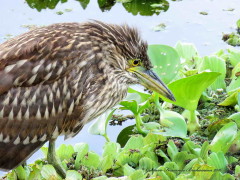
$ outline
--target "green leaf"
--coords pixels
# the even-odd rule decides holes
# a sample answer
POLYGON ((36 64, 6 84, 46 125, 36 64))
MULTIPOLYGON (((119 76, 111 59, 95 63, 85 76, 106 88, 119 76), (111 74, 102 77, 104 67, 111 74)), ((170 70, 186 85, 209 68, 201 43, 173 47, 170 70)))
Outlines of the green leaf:
POLYGON ((93 178, 90 180, 107 180, 108 179, 107 176, 101 176, 93 178))
POLYGON ((103 157, 107 156, 111 156, 111 157, 115 158, 118 153, 119 153, 120 148, 120 144, 113 142, 108 142, 104 145, 103 152, 103 157))
POLYGON ((124 174, 125 176, 129 176, 135 172, 135 169, 130 166, 127 164, 126 163, 123 167, 124 174))
POLYGON ((185 59, 187 64, 191 64, 194 62, 192 61, 193 57, 194 57, 198 55, 197 49, 196 48, 193 44, 189 43, 178 42, 175 47, 176 50, 181 58, 185 59))
POLYGON ((233 67, 234 66, 235 67, 239 62, 240 64, 240 51, 239 51, 235 49, 231 48, 232 49, 228 49, 229 56, 228 54, 228 56, 230 61, 233 67))
POLYGON ((99 155, 93 152, 89 152, 82 158, 81 163, 81 164, 87 167, 92 168, 98 168, 98 167, 100 164, 100 159, 99 155))
POLYGON ((202 73, 185 78, 180 79, 169 84, 168 86, 174 95, 176 99, 176 101, 171 101, 166 98, 162 97, 163 100, 174 104, 182 107, 186 109, 191 111, 195 111, 196 109, 201 95, 204 90, 213 83, 220 74, 221 73, 211 72, 202 72, 202 73))
POLYGON ((209 157, 207 159, 207 164, 219 170, 219 168, 222 172, 226 172, 228 163, 226 158, 225 157, 223 152, 220 151, 216 153, 215 152, 211 153, 209 157))
POLYGON ((139 135, 135 136, 132 136, 128 141, 123 149, 125 150, 134 149, 141 149, 144 145, 143 137, 139 135))
POLYGON ((195 159, 192 159, 183 169, 184 171, 188 171, 192 170, 194 165, 200 162, 199 161, 196 157, 195 159))
POLYGON ((209 145, 208 141, 205 141, 202 146, 200 153, 200 157, 204 160, 207 160, 209 148, 210 148, 209 145))
POLYGON ((167 138, 164 136, 157 134, 152 133, 148 133, 146 137, 144 137, 144 145, 148 145, 152 143, 157 145, 159 142, 162 142, 166 141, 167 138))
POLYGON ((180 59, 175 49, 169 46, 163 45, 149 45, 148 48, 148 54, 151 61, 154 67, 153 70, 161 79, 163 82, 167 84, 175 78, 180 68, 181 68, 180 59))
POLYGON ((235 176, 238 177, 240 176, 240 166, 238 164, 235 168, 235 176))
POLYGON ((41 173, 42 177, 46 179, 55 179, 53 180, 57 179, 55 180, 59 179, 56 171, 53 166, 48 164, 49 165, 44 165, 42 168, 41 173))
POLYGON ((176 163, 180 169, 183 169, 185 165, 185 163, 187 160, 191 160, 196 157, 192 156, 194 155, 189 154, 185 151, 180 151, 182 152, 177 152, 174 156, 172 161, 176 163))
POLYGON ((89 127, 88 132, 95 135, 101 135, 103 136, 107 134, 107 127, 108 123, 116 109, 112 110, 108 110, 104 113, 102 115, 98 116, 95 122, 89 127))
POLYGON ((41 179, 41 172, 39 168, 38 167, 40 166, 36 165, 33 165, 32 168, 32 170, 29 175, 28 180, 34 180, 41 179))
POLYGON ((171 139, 168 143, 168 147, 167 150, 168 154, 172 160, 173 160, 175 156, 178 152, 178 149, 172 140, 171 139))
POLYGON ((20 165, 21 166, 19 166, 14 170, 16 173, 19 180, 23 180, 27 179, 27 175, 28 176, 24 168, 20 165))
POLYGON ((8 173, 6 178, 8 179, 6 180, 18 180, 17 175, 15 172, 16 171, 12 171, 8 173))
POLYGON ((226 89, 225 79, 226 73, 226 65, 225 60, 219 57, 215 56, 206 56, 199 61, 201 61, 198 65, 198 69, 201 73, 201 71, 210 70, 212 72, 216 72, 221 73, 221 74, 211 86, 210 84, 210 89, 213 90, 222 89, 226 89))
POLYGON ((237 134, 237 127, 236 123, 232 122, 230 122, 222 127, 215 136, 211 143, 211 148, 210 146, 211 151, 215 152, 219 152, 221 151, 225 153, 226 153, 232 144, 237 134))
POLYGON ((229 116, 228 119, 234 120, 237 125, 237 126, 240 130, 240 112, 236 112, 238 113, 235 113, 229 116))
POLYGON ((144 180, 146 176, 144 172, 145 171, 138 169, 140 170, 137 170, 134 172, 129 176, 131 180, 144 180))
POLYGON ((124 100, 129 101, 134 100, 139 104, 140 104, 148 100, 151 96, 150 94, 144 93, 139 91, 132 88, 128 88, 128 93, 126 98, 124 98, 124 100))
POLYGON ((122 146, 120 147, 124 147, 128 140, 129 140, 130 136, 131 135, 133 134, 133 130, 135 126, 136 125, 132 125, 130 126, 129 126, 123 129, 119 134, 117 138, 117 142, 122 146))
POLYGON ((122 107, 119 109, 126 110, 130 110, 134 115, 138 114, 139 107, 137 102, 134 100, 130 100, 132 101, 120 101, 122 102, 118 103, 124 107, 122 107))
POLYGON ((72 145, 68 145, 62 144, 60 146, 56 151, 57 156, 59 157, 61 161, 65 160, 69 160, 72 156, 72 155, 74 152, 74 147, 73 149, 72 145))
POLYGON ((89 4, 90 0, 76 0, 79 1, 83 9, 86 9, 87 5, 89 4))
MULTIPOLYGON (((143 0, 131 0, 131 2, 129 3, 124 3, 122 4, 123 6, 126 10, 134 15, 151 16, 155 14, 157 15, 161 13, 159 12, 166 11, 169 7, 169 2, 165 0, 147 0, 149 1, 143 0), (150 6, 154 3, 155 5, 156 3, 159 4, 156 8, 156 6, 154 7, 150 6)), ((117 1, 122 1, 127 2, 130 0, 119 0, 117 1)))
POLYGON ((101 170, 104 172, 102 173, 106 173, 108 169, 111 169, 114 164, 114 158, 110 155, 106 155, 102 160, 100 164, 101 170))
POLYGON ((237 104, 238 102, 238 94, 240 93, 240 89, 238 89, 233 92, 231 92, 230 96, 228 96, 225 100, 218 104, 218 105, 223 106, 233 106, 237 104))
POLYGON ((89 148, 88 144, 82 143, 77 143, 79 144, 75 144, 74 149, 75 152, 77 152, 77 155, 75 161, 75 168, 78 169, 80 168, 81 162, 81 161, 85 155, 86 155, 89 150, 89 148))
POLYGON ((160 122, 165 128, 164 127, 165 132, 159 133, 166 136, 177 137, 185 138, 187 134, 187 125, 184 118, 179 114, 177 112, 166 110, 164 110, 160 115, 160 122))
POLYGON ((157 165, 154 161, 147 157, 144 157, 140 159, 139 162, 139 168, 143 170, 148 171, 153 170, 156 166, 157 165))
POLYGON ((68 170, 66 174, 66 180, 82 180, 82 175, 76 171, 74 170, 68 170))
POLYGON ((213 169, 214 171, 214 167, 209 166, 209 164, 196 164, 194 165, 193 166, 193 170, 197 170, 198 171, 193 171, 194 177, 196 177, 197 180, 203 180, 210 179, 214 172, 213 169))

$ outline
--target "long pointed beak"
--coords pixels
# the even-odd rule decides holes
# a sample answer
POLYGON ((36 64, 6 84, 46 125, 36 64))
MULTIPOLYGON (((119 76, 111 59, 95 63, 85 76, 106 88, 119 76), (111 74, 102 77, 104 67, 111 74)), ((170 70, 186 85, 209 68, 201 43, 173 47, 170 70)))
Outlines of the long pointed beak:
POLYGON ((176 101, 173 94, 172 93, 167 87, 160 79, 152 70, 148 70, 140 66, 136 67, 133 67, 128 69, 128 71, 135 73, 140 80, 140 84, 147 88, 156 92, 173 101, 176 101))

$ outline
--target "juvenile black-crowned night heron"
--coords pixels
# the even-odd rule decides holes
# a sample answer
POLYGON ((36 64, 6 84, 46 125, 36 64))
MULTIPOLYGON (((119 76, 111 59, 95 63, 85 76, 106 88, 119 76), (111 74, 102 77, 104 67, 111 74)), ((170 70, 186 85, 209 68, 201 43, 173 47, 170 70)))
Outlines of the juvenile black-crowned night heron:
POLYGON ((49 150, 48 159, 56 168, 60 174, 64 174, 64 170, 59 166, 54 155, 54 143, 56 138, 60 135, 71 137, 75 136, 85 124, 115 105, 125 97, 127 93, 128 86, 132 84, 140 84, 163 95, 174 101, 174 98, 172 94, 159 78, 150 70, 151 64, 147 55, 147 46, 146 42, 142 41, 136 29, 131 28, 126 25, 121 26, 103 23, 98 21, 94 21, 80 24, 78 23, 62 23, 36 29, 9 40, 0 45, 0 168, 7 170, 12 169, 23 162, 46 142, 49 141, 49 150))

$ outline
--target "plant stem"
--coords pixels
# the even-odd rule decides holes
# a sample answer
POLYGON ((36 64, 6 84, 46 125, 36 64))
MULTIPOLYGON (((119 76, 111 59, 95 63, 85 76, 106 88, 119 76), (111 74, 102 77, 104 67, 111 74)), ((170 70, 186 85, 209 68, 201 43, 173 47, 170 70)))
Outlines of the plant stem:
POLYGON ((105 141, 110 142, 110 140, 106 133, 104 135, 103 133, 103 137, 107 140, 105 141))
POLYGON ((188 129, 191 135, 193 133, 200 127, 197 116, 196 115, 195 110, 191 110, 191 112, 189 109, 190 117, 188 123, 188 129))
POLYGON ((139 133, 143 134, 144 135, 148 134, 147 133, 141 129, 141 126, 143 123, 141 119, 141 117, 139 113, 137 114, 135 114, 136 123, 136 127, 139 133))
POLYGON ((155 104, 161 115, 162 114, 164 113, 164 109, 162 107, 159 102, 159 95, 156 93, 153 94, 154 102, 155 104))

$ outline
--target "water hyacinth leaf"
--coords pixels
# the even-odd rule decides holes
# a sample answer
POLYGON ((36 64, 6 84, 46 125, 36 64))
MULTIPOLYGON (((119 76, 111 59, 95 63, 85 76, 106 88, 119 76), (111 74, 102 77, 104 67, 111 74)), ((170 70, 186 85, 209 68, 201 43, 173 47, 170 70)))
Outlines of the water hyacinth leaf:
POLYGON ((89 145, 85 143, 79 143, 74 146, 74 151, 78 153, 77 154, 75 161, 75 168, 78 169, 80 168, 81 162, 81 161, 86 154, 88 153, 89 149, 89 145))
POLYGON ((215 152, 211 153, 209 157, 207 159, 207 164, 215 168, 216 169, 220 169, 222 173, 223 172, 226 172, 228 163, 226 158, 225 157, 223 152, 220 151, 216 153, 215 152))
POLYGON ((198 63, 198 68, 199 72, 206 71, 206 70, 210 70, 212 72, 218 72, 222 74, 217 78, 215 82, 211 84, 209 88, 214 91, 218 89, 226 89, 225 79, 226 75, 226 64, 225 60, 219 57, 212 55, 214 56, 207 56, 201 59, 199 59, 200 61, 199 65, 198 63))
POLYGON ((162 142, 166 141, 167 138, 165 136, 157 134, 152 133, 148 133, 146 137, 144 137, 144 145, 147 145, 152 143, 157 144, 160 142, 162 142))
POLYGON ((124 148, 124 150, 135 149, 141 149, 144 145, 144 141, 142 136, 138 135, 137 136, 133 136, 129 139, 124 148))
POLYGON ((110 156, 114 158, 116 157, 117 153, 119 153, 120 148, 120 144, 113 142, 108 142, 104 145, 103 154, 102 156, 104 157, 106 156, 110 156))
POLYGON ((114 163, 114 160, 112 156, 110 155, 108 156, 107 154, 102 160, 100 164, 100 167, 104 174, 105 173, 106 173, 108 169, 111 169, 114 163))
POLYGON ((196 164, 192 166, 194 167, 193 168, 194 170, 196 169, 199 171, 194 171, 193 172, 195 178, 196 176, 196 179, 201 180, 203 180, 210 179, 214 172, 214 167, 210 166, 207 164, 196 164))
POLYGON ((234 177, 229 174, 225 174, 227 173, 223 174, 221 172, 217 171, 215 171, 213 175, 211 177, 212 180, 216 180, 214 179, 219 180, 236 180, 234 177))
POLYGON ((100 159, 99 155, 93 152, 89 152, 84 156, 83 157, 81 161, 81 165, 83 165, 89 168, 98 168, 98 167, 100 164, 100 159))
POLYGON ((168 145, 167 150, 168 154, 172 160, 173 160, 175 156, 178 152, 178 149, 172 140, 169 141, 167 147, 168 145))
POLYGON ((218 105, 223 106, 233 106, 237 104, 238 102, 238 95, 240 91, 240 89, 238 89, 234 91, 230 93, 230 94, 225 100, 218 104, 218 105))
POLYGON ((162 96, 160 97, 165 101, 170 102, 174 104, 182 107, 186 109, 191 111, 195 111, 196 109, 201 95, 204 90, 213 83, 220 74, 221 73, 213 72, 202 72, 202 73, 185 78, 180 79, 169 84, 168 86, 174 95, 176 100, 175 102, 168 99, 162 96))
POLYGON ((107 134, 107 127, 108 123, 116 109, 112 110, 108 110, 97 118, 93 124, 89 127, 88 132, 92 134, 106 136, 107 134))
POLYGON ((164 127, 165 132, 159 133, 166 136, 177 137, 186 138, 187 134, 187 125, 184 118, 179 114, 173 111, 165 110, 161 113, 160 118, 160 122, 164 127))
POLYGON ((197 56, 198 54, 197 50, 195 46, 193 44, 189 43, 178 42, 175 47, 176 50, 180 57, 181 58, 185 59, 186 63, 191 65, 192 63, 193 65, 193 60, 192 62, 193 57, 197 56))
POLYGON ((236 123, 232 122, 230 122, 222 127, 215 136, 211 143, 210 149, 214 152, 222 152, 226 153, 232 144, 237 135, 237 127, 236 123))
POLYGON ((117 143, 118 143, 122 146, 120 147, 124 147, 128 140, 129 140, 130 136, 131 135, 133 134, 133 130, 135 126, 136 125, 133 125, 129 126, 123 129, 119 134, 117 138, 117 143))
POLYGON ((181 67, 180 63, 180 59, 178 54, 175 49, 169 46, 163 45, 149 45, 148 48, 148 54, 151 61, 153 65, 153 71, 160 77, 163 82, 167 84, 175 78, 178 72, 181 67))
POLYGON ((74 154, 74 149, 72 145, 68 145, 62 144, 60 146, 56 151, 57 156, 59 157, 61 161, 65 160, 69 160, 72 156, 73 152, 74 154))
POLYGON ((229 55, 228 55, 230 62, 232 65, 233 66, 235 67, 239 62, 240 64, 240 51, 239 51, 235 49, 231 48, 232 49, 228 49, 228 51, 229 55))
POLYGON ((139 162, 139 168, 143 170, 148 171, 152 170, 156 167, 156 163, 154 161, 147 157, 144 157, 140 159, 139 162))
POLYGON ((76 171, 74 170, 68 170, 66 174, 66 180, 82 180, 82 175, 76 171))
POLYGON ((55 179, 53 180, 57 179, 56 180, 60 179, 58 176, 56 171, 52 165, 46 164, 48 165, 45 165, 42 167, 41 174, 44 179, 55 179))
POLYGON ((240 166, 238 164, 235 168, 235 176, 238 177, 240 176, 240 166))
POLYGON ((238 113, 235 113, 229 116, 228 119, 234 120, 237 125, 238 128, 240 128, 240 112, 236 112, 238 113))
POLYGON ((128 88, 128 93, 126 98, 124 98, 124 100, 129 101, 134 100, 139 104, 140 104, 148 100, 151 96, 150 94, 139 91, 132 88, 128 88))
POLYGON ((156 173, 157 171, 157 175, 161 177, 161 178, 165 180, 166 179, 167 180, 171 180, 176 178, 176 175, 172 172, 168 170, 165 166, 159 166, 161 167, 157 168, 156 173))
POLYGON ((146 130, 153 132, 155 131, 159 132, 158 131, 160 128, 160 124, 155 122, 147 122, 149 123, 144 123, 143 125, 143 129, 146 130))
POLYGON ((146 176, 146 175, 143 170, 139 169, 140 170, 135 170, 130 176, 129 175, 130 179, 135 180, 144 180, 146 176))
POLYGON ((7 180, 17 180, 17 178, 18 178, 16 173, 14 172, 16 171, 12 171, 8 173, 6 177, 7 180))
POLYGON ((45 158, 47 158, 48 151, 48 147, 44 146, 40 148, 45 158))
POLYGON ((200 163, 199 162, 198 158, 194 158, 196 159, 192 159, 183 169, 184 171, 188 171, 194 168, 191 168, 196 164, 200 163))
POLYGON ((107 180, 109 178, 106 176, 101 176, 97 177, 91 179, 93 180, 107 180))
POLYGON ((176 163, 180 169, 183 169, 185 165, 185 162, 188 160, 193 160, 191 159, 196 158, 190 154, 189 154, 185 151, 180 151, 182 152, 177 152, 173 158, 173 159, 172 161, 176 163))
POLYGON ((27 179, 28 174, 27 173, 21 164, 20 166, 19 166, 14 170, 16 173, 19 180, 23 180, 27 179))
POLYGON ((27 179, 30 180, 36 180, 41 179, 41 171, 37 166, 39 165, 35 165, 31 167, 32 169, 32 170, 29 175, 27 179))
POLYGON ((209 145, 208 141, 205 141, 202 146, 200 153, 200 157, 204 160, 207 160, 209 148, 210 148, 209 145))
POLYGON ((132 101, 121 101, 119 104, 124 107, 120 107, 120 109, 125 110, 130 110, 134 115, 138 114, 139 107, 137 102, 134 100, 130 100, 132 101))
POLYGON ((178 165, 174 162, 166 162, 165 164, 164 162, 164 167, 169 170, 174 171, 175 169, 175 171, 179 170, 179 169, 178 165))
POLYGON ((130 176, 133 172, 134 174, 135 169, 130 166, 127 164, 126 163, 123 167, 123 171, 125 176, 130 176))

